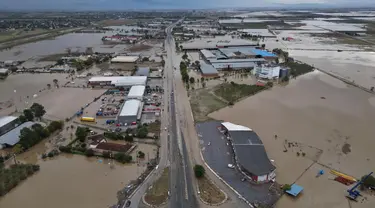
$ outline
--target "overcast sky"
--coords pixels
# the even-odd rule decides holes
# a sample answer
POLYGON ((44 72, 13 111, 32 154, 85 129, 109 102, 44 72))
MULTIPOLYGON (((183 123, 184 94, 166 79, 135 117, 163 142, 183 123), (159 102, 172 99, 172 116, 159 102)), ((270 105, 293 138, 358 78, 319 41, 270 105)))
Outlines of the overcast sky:
POLYGON ((32 10, 35 9, 55 9, 64 10, 68 9, 89 10, 99 10, 122 9, 178 9, 198 9, 215 8, 222 7, 220 8, 237 7, 261 7, 274 6, 280 4, 325 4, 343 6, 375 5, 375 0, 0 0, 0 9, 28 9, 32 10))

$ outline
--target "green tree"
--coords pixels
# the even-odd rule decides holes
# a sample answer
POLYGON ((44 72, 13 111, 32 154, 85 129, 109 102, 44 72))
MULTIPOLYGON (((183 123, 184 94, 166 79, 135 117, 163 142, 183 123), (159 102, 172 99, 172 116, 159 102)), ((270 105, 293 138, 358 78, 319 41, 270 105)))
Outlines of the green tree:
POLYGON ((78 140, 83 140, 83 142, 86 138, 88 134, 88 130, 87 129, 89 128, 84 127, 80 127, 78 126, 76 130, 75 134, 78 140))
POLYGON ((145 153, 141 151, 138 151, 137 156, 139 158, 145 158, 145 153))
POLYGON ((191 84, 194 84, 195 83, 195 79, 192 77, 191 76, 189 80, 191 84))
POLYGON ((203 166, 199 165, 195 165, 194 168, 194 172, 196 177, 199 178, 203 177, 205 173, 205 170, 203 166))
POLYGON ((47 88, 50 89, 51 89, 51 84, 47 84, 47 88))
POLYGON ((183 58, 184 60, 188 58, 188 55, 186 53, 182 56, 182 60, 183 58))
POLYGON ((12 148, 12 152, 16 154, 18 154, 22 152, 23 152, 23 148, 21 144, 17 144, 12 148))
POLYGON ((45 107, 37 103, 33 103, 33 104, 30 108, 30 109, 33 113, 35 117, 40 119, 46 112, 44 108, 45 107))
POLYGON ((23 123, 27 121, 27 119, 24 115, 20 115, 18 118, 20 123, 23 123))
POLYGON ((88 157, 90 157, 94 156, 94 150, 92 149, 88 149, 85 151, 85 155, 88 157))
POLYGON ((137 137, 141 138, 145 138, 146 137, 148 133, 148 129, 146 127, 142 126, 142 127, 137 129, 137 137))
POLYGON ((55 63, 58 65, 64 65, 64 61, 61 59, 60 59, 55 63))
POLYGON ((40 135, 39 135, 34 131, 31 129, 24 127, 26 128, 21 129, 19 138, 20 138, 19 144, 23 147, 24 151, 25 150, 29 148, 39 142, 41 139, 40 135))
POLYGON ((29 109, 25 109, 23 112, 24 115, 27 121, 33 121, 34 117, 33 112, 29 109))
POLYGON ((129 142, 133 142, 133 136, 132 136, 128 134, 127 134, 124 139, 125 141, 129 142))
POLYGON ((49 131, 46 129, 41 125, 37 123, 35 124, 34 124, 31 126, 32 130, 38 134, 41 138, 45 138, 49 136, 49 131))
POLYGON ((124 154, 125 153, 116 153, 115 155, 114 153, 114 158, 115 160, 124 164, 124 163, 128 163, 132 161, 132 156, 124 154))

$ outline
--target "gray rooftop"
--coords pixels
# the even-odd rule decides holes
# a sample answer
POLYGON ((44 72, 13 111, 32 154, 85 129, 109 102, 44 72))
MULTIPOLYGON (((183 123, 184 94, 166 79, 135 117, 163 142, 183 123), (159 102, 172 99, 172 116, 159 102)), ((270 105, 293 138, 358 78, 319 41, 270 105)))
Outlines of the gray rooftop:
POLYGON ((241 62, 237 63, 235 61, 234 63, 230 62, 226 62, 224 63, 213 63, 212 66, 216 69, 225 69, 229 67, 231 69, 240 69, 249 68, 253 68, 257 65, 253 62, 241 62))
POLYGON ((17 119, 17 117, 13 116, 2 116, 4 117, 0 117, 0 127, 1 127, 8 124, 9 123, 17 119))
POLYGON ((20 132, 23 128, 27 127, 27 128, 31 127, 34 123, 35 122, 26 122, 17 127, 5 134, 0 137, 0 144, 4 144, 12 146, 19 142, 20 138, 19 139, 20 133, 20 132))
POLYGON ((135 76, 149 76, 150 72, 150 68, 148 67, 138 67, 137 72, 136 70, 135 76))
POLYGON ((216 60, 210 59, 209 61, 212 63, 231 63, 248 62, 265 62, 267 61, 263 58, 252 58, 250 59, 232 59, 216 60))
POLYGON ((232 144, 236 155, 237 161, 242 167, 251 173, 258 176, 265 175, 273 171, 275 167, 270 161, 268 157, 265 149, 262 142, 257 134, 253 131, 229 131, 232 140, 232 144))
POLYGON ((211 65, 207 64, 202 61, 200 63, 200 67, 202 74, 218 74, 218 71, 211 65))

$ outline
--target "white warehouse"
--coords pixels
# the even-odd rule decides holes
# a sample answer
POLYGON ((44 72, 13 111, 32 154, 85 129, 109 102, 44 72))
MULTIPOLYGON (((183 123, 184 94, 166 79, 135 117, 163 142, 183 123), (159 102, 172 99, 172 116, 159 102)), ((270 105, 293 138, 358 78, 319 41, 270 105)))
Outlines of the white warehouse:
POLYGON ((255 66, 253 71, 255 75, 259 77, 259 78, 266 79, 271 79, 278 78, 280 73, 280 66, 272 65, 258 65, 260 66, 255 66))
POLYGON ((126 100, 117 118, 117 122, 121 125, 124 125, 128 126, 133 124, 140 118, 142 111, 141 109, 143 108, 142 103, 140 100, 135 99, 126 100))
POLYGON ((145 90, 145 86, 141 85, 136 85, 131 87, 129 92, 127 96, 127 99, 137 99, 142 100, 145 90))

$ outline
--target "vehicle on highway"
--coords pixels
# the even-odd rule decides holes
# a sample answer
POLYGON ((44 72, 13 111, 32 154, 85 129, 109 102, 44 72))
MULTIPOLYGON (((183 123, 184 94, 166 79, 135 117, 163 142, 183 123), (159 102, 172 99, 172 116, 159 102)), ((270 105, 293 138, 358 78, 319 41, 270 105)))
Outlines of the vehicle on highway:
POLYGON ((131 203, 131 201, 129 199, 127 202, 126 200, 125 207, 130 207, 131 203))
POLYGON ((234 169, 234 165, 232 164, 228 164, 228 168, 234 169))

